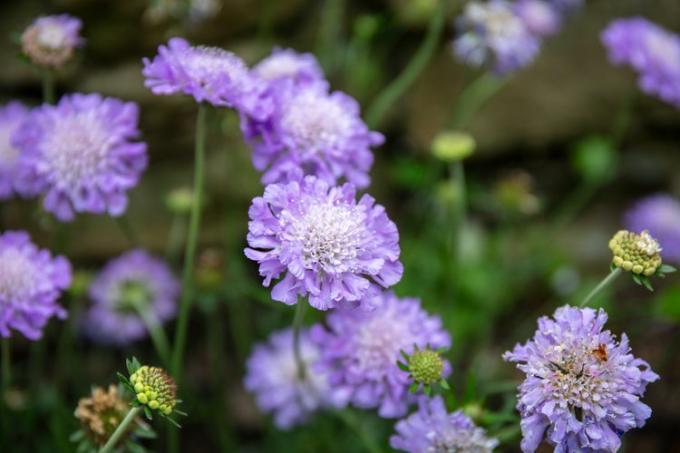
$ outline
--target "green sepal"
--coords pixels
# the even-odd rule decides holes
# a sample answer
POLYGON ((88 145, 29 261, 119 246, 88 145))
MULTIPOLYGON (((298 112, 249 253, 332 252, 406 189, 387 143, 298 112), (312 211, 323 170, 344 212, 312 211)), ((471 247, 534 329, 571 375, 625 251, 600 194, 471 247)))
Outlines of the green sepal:
POLYGON ((126 359, 126 365, 129 375, 131 375, 135 373, 141 366, 140 362, 133 355, 132 359, 126 359))
POLYGON ((432 394, 432 387, 428 384, 424 384, 423 387, 423 392, 426 396, 430 397, 432 394))
POLYGON ((409 355, 402 349, 400 349, 400 353, 402 357, 406 363, 409 363, 409 355))
POLYGON ((409 390, 412 393, 417 393, 419 386, 419 384, 414 382, 410 385, 409 390))
POLYGON ((180 429, 181 429, 181 425, 176 421, 170 417, 169 416, 161 415, 165 418, 173 425, 177 428, 180 429))
POLYGON ((69 438, 70 441, 75 443, 80 441, 81 440, 85 437, 85 432, 82 430, 77 430, 70 435, 69 438))
POLYGON ((445 379, 441 379, 439 382, 439 385, 445 390, 450 390, 450 387, 448 383, 445 379))
POLYGON ((173 408, 173 413, 174 413, 181 416, 188 416, 188 413, 185 412, 175 408, 174 410, 173 408))
POLYGON ((148 406, 144 405, 143 406, 145 415, 148 420, 152 420, 153 418, 152 411, 148 406))
POLYGON ((649 278, 643 275, 636 274, 632 274, 633 280, 639 285, 644 287, 650 291, 654 291, 649 278))
POLYGON ((610 264, 610 271, 614 271, 618 268, 613 262, 611 263, 610 264))
POLYGON ((662 264, 658 270, 657 273, 662 274, 667 274, 677 272, 677 270, 674 266, 666 264, 662 264))
POLYGON ((408 365, 400 361, 398 361, 397 364, 399 368, 400 369, 405 372, 409 372, 410 370, 408 365))

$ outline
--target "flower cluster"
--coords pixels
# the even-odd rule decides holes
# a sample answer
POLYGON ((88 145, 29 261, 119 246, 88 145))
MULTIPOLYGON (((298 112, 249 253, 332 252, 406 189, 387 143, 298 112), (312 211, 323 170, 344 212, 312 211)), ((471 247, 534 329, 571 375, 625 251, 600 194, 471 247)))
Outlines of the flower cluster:
POLYGON ((164 415, 168 416, 172 413, 177 402, 177 387, 174 381, 163 369, 144 365, 130 375, 129 382, 133 386, 136 396, 136 401, 152 410, 158 410, 164 415))
POLYGON ((263 197, 254 198, 249 211, 249 232, 247 237, 249 248, 244 249, 246 256, 260 264, 260 273, 264 278, 264 285, 269 286, 272 280, 284 276, 272 291, 272 299, 289 304, 296 304, 298 296, 309 296, 309 303, 317 309, 323 310, 349 304, 368 306, 372 305, 375 294, 399 281, 403 268, 399 259, 400 251, 396 226, 387 216, 383 207, 375 204, 372 197, 364 194, 357 203, 354 188, 351 184, 331 188, 326 182, 309 175, 303 180, 267 186, 263 197))
POLYGON ((659 194, 647 197, 639 201, 626 212, 624 221, 627 228, 632 231, 640 231, 647 230, 652 236, 658 240, 659 244, 663 249, 664 260, 680 263, 680 201, 671 195, 659 194))
POLYGON ((659 244, 646 230, 638 234, 624 230, 617 232, 609 242, 609 247, 613 254, 613 265, 627 271, 631 271, 635 274, 642 274, 646 276, 650 276, 655 274, 662 264, 661 251, 659 244))
POLYGON ((49 251, 40 249, 32 243, 28 234, 22 231, 9 231, 0 235, 0 337, 11 337, 10 329, 16 330, 31 340, 36 340, 42 337, 42 330, 51 316, 66 317, 66 311, 56 303, 61 294, 71 284, 71 270, 69 262, 63 257, 52 257, 49 251))
POLYGON ((638 82, 640 89, 646 93, 656 96, 680 109, 680 37, 643 18, 638 17, 627 19, 618 19, 611 23, 602 33, 602 40, 608 51, 610 61, 615 64, 625 64, 631 66, 638 74, 639 78, 638 82))
POLYGON ((274 49, 270 55, 262 60, 254 66, 252 71, 254 75, 267 82, 271 87, 278 82, 292 82, 296 84, 304 84, 312 82, 323 82, 325 79, 323 71, 313 54, 300 54, 291 49, 274 49))
POLYGON ((0 108, 0 200, 5 200, 11 198, 17 190, 15 181, 16 177, 16 170, 20 155, 19 149, 13 145, 11 138, 15 131, 28 116, 30 110, 19 102, 12 102, 0 108))
POLYGON ((640 401, 648 384, 658 379, 647 363, 631 354, 627 336, 623 334, 618 342, 610 331, 603 329, 608 317, 603 310, 565 306, 558 309, 552 318, 540 317, 536 335, 524 345, 517 345, 513 351, 504 353, 504 360, 517 363, 517 368, 526 374, 526 380, 520 385, 517 407, 522 417, 521 426, 523 437, 521 444, 523 452, 528 453, 535 451, 544 438, 556 447, 556 451, 616 451, 620 446, 620 436, 630 429, 643 426, 652 409, 640 401))
POLYGON ((34 64, 51 68, 59 68, 71 59, 76 48, 81 46, 84 42, 80 34, 82 24, 79 19, 66 14, 38 17, 22 34, 21 39, 22 51, 34 64))

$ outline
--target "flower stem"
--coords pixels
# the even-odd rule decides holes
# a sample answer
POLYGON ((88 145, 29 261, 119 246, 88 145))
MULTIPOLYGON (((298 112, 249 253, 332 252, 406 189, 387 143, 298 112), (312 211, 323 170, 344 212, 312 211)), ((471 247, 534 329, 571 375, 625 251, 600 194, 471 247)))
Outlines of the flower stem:
POLYGON ((470 119, 482 106, 491 97, 503 86, 505 79, 502 79, 490 73, 485 72, 465 87, 459 95, 450 123, 451 128, 456 129, 464 127, 470 119))
POLYGON ((196 127, 195 154, 193 200, 191 211, 188 236, 185 248, 184 265, 182 280, 182 289, 180 301, 180 307, 172 359, 172 374, 178 382, 181 381, 181 368, 187 333, 189 313, 192 302, 194 264, 200 225, 203 183, 203 172, 205 148, 205 132, 207 107, 200 103, 197 116, 196 127))
POLYGON ((122 421, 118 426, 106 443, 99 451, 99 453, 107 453, 113 451, 116 445, 125 432, 128 430, 129 426, 142 411, 142 407, 138 406, 130 409, 130 410, 122 421))
POLYGON ((54 104, 55 100, 55 77, 53 70, 49 69, 44 69, 42 75, 42 87, 43 101, 47 104, 54 104))
POLYGON ((357 435, 368 452, 373 453, 381 453, 382 451, 374 439, 367 430, 364 424, 362 424, 360 420, 358 420, 354 413, 348 409, 335 412, 339 419, 357 435))
POLYGON ((139 247, 140 243, 139 239, 127 216, 123 215, 124 216, 115 217, 116 222, 120 229, 123 234, 133 247, 139 247))
POLYGON ((138 302, 134 307, 146 326, 157 354, 164 365, 167 366, 169 357, 169 347, 167 337, 159 320, 155 317, 153 315, 148 308, 141 305, 138 302))
POLYGON ((366 117, 366 121, 370 128, 374 128, 378 126, 387 112, 392 106, 406 91, 418 77, 432 57, 444 27, 445 15, 447 2, 444 0, 439 0, 437 7, 429 22, 427 33, 425 38, 416 52, 405 68, 394 81, 387 86, 377 97, 367 111, 366 117))
POLYGON ((10 343, 8 338, 3 338, 0 342, 1 351, 2 379, 2 398, 4 399, 5 395, 8 390, 11 383, 11 354, 10 343))
POLYGON ((611 284, 621 273, 621 269, 617 267, 613 270, 587 295, 585 299, 581 302, 580 307, 584 307, 600 292, 605 288, 611 284))
POLYGON ((306 372, 305 369, 305 365, 302 357, 300 345, 300 336, 303 323, 304 314, 307 303, 307 301, 301 300, 297 300, 296 309, 293 324, 293 348, 299 379, 304 381, 306 372))
POLYGON ((182 244, 185 233, 185 216, 178 214, 174 214, 171 223, 167 241, 166 252, 167 259, 174 264, 177 260, 182 244))

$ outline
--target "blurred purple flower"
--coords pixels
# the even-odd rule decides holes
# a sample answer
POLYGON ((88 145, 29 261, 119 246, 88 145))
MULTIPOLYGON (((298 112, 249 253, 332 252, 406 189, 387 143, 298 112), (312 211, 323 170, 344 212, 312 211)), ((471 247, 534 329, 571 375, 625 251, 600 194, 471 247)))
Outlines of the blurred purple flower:
POLYGON ((299 296, 309 296, 309 304, 321 311, 348 304, 368 306, 367 296, 379 292, 379 288, 392 286, 400 280, 403 268, 399 259, 400 251, 397 227, 387 216, 383 207, 376 204, 371 196, 364 194, 357 203, 354 188, 350 183, 336 188, 313 176, 307 176, 303 180, 267 186, 263 197, 255 197, 249 211, 250 221, 247 239, 249 247, 245 249, 246 256, 259 263, 260 274, 264 277, 264 286, 268 287, 272 280, 284 276, 272 289, 272 299, 291 305, 296 303, 299 296))
POLYGON ((540 39, 530 31, 528 27, 513 9, 513 4, 504 0, 491 0, 487 2, 474 1, 467 3, 464 12, 456 21, 457 36, 453 43, 454 52, 461 60, 470 65, 477 66, 487 65, 491 70, 499 75, 504 75, 518 70, 532 62, 540 50, 540 39))
MULTIPOLYGON (((410 381, 408 372, 401 370, 397 365, 401 351, 411 354, 417 345, 421 350, 428 346, 433 349, 450 348, 451 340, 449 334, 443 329, 441 319, 437 316, 430 316, 421 307, 419 300, 411 298, 398 299, 392 292, 383 292, 374 303, 377 307, 374 311, 340 309, 330 313, 327 319, 328 331, 319 325, 312 330, 312 337, 321 345, 322 355, 320 366, 327 367, 331 372, 331 385, 339 391, 347 392, 353 404, 361 408, 377 408, 381 417, 399 417, 405 415, 409 404, 415 401, 415 395, 409 392, 410 381)), ((450 374, 450 365, 445 362, 445 375, 450 374)))
POLYGON ((581 8, 584 4, 584 0, 546 0, 554 6, 558 10, 563 13, 568 13, 573 12, 581 8))
POLYGON ((253 74, 270 84, 285 80, 289 80, 299 84, 310 82, 324 81, 325 79, 323 71, 314 55, 309 53, 299 53, 291 49, 283 49, 275 48, 270 55, 260 61, 252 70, 253 74))
POLYGON ((16 191, 15 183, 16 175, 16 170, 19 157, 19 150, 11 143, 11 137, 16 130, 29 113, 29 109, 19 102, 11 102, 0 108, 0 200, 5 200, 11 198, 16 191))
POLYGON ((76 213, 87 212, 117 216, 123 214, 127 206, 127 191, 135 186, 147 164, 146 144, 133 141, 139 134, 137 126, 139 109, 136 104, 94 94, 75 94, 62 97, 57 105, 44 105, 33 110, 30 116, 16 132, 13 137, 13 143, 23 154, 18 167, 17 187, 23 194, 45 194, 44 207, 62 221, 71 221, 76 213))
POLYGON ((522 417, 521 426, 523 436, 521 447, 524 453, 535 452, 545 436, 558 452, 594 451, 617 451, 621 443, 620 436, 630 429, 643 426, 651 414, 651 409, 640 401, 648 383, 656 381, 659 377, 650 368, 648 363, 631 355, 627 336, 623 333, 618 343, 609 330, 603 331, 608 315, 602 310, 564 306, 557 309, 553 318, 543 317, 538 320, 538 328, 533 339, 522 345, 516 345, 513 351, 503 354, 504 360, 517 363, 517 368, 526 374, 526 379, 520 386, 517 407, 522 417))
POLYGON ((624 222, 627 229, 636 232, 647 230, 659 243, 662 249, 661 255, 665 261, 680 263, 680 201, 669 194, 656 194, 640 200, 626 212, 624 222))
POLYGON ((51 316, 56 316, 62 319, 66 317, 66 311, 56 303, 62 292, 70 286, 72 276, 69 262, 62 256, 52 257, 49 251, 39 248, 31 242, 29 235, 23 231, 8 231, 0 235, 0 337, 11 337, 10 328, 20 332, 29 339, 36 340, 42 337, 42 330, 51 316))
POLYGON ((406 418, 397 422, 395 429, 397 433, 390 438, 390 446, 395 449, 412 453, 441 452, 490 453, 499 444, 496 439, 487 437, 485 430, 476 426, 461 410, 449 414, 442 398, 438 396, 432 399, 420 398, 419 403, 419 410, 406 418))
POLYGON ((561 16, 556 8, 550 3, 545 0, 518 0, 514 5, 516 14, 520 17, 529 31, 535 35, 542 37, 552 35, 558 32, 561 24, 561 16))
POLYGON ((640 17, 627 19, 619 19, 614 21, 602 32, 601 39, 608 51, 610 61, 615 64, 627 64, 636 70, 639 76, 638 83, 641 90, 648 94, 656 96, 680 109, 680 36, 669 32, 650 21, 640 17))
POLYGON ((322 369, 317 369, 317 363, 320 353, 319 345, 312 341, 307 330, 301 331, 300 340, 301 357, 306 366, 305 379, 300 379, 293 350, 293 336, 291 328, 272 333, 267 342, 256 345, 246 364, 247 369, 244 384, 247 390, 255 394, 257 405, 262 411, 273 414, 275 425, 279 428, 285 430, 304 423, 317 410, 331 407, 338 408, 346 404, 346 396, 330 387, 327 373, 322 369))
POLYGON ((145 310, 150 320, 161 324, 173 318, 176 314, 180 285, 165 261, 150 255, 142 250, 132 250, 108 262, 92 283, 89 292, 92 304, 85 316, 83 327, 88 336, 97 342, 109 344, 126 344, 146 337, 148 333, 147 325, 140 315, 140 310, 145 310))
POLYGON ((75 49, 85 42, 79 33, 82 26, 81 20, 66 14, 38 17, 23 33, 21 39, 23 53, 34 63, 43 66, 58 68, 67 62, 73 55, 75 49))

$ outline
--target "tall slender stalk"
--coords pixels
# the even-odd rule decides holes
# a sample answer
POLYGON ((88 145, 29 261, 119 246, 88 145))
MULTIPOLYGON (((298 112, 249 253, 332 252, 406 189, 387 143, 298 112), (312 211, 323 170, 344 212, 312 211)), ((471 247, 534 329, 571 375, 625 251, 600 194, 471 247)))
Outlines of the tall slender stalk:
POLYGON ((169 344, 162 325, 158 319, 151 313, 149 309, 140 303, 136 303, 134 307, 137 312, 146 326, 157 354, 162 363, 167 366, 169 358, 169 344))
POLYGON ((366 450, 371 453, 381 453, 382 451, 379 446, 364 425, 356 418, 355 414, 348 409, 335 412, 338 418, 357 435, 366 450))
POLYGON ((587 295, 585 299, 581 302, 580 307, 584 307, 599 293, 613 282, 621 273, 621 269, 617 267, 613 270, 587 295))
POLYGON ((124 216, 115 217, 115 221, 123 234, 133 247, 140 247, 140 242, 135 230, 132 226, 127 215, 122 215, 124 216))
POLYGON ((42 71, 42 88, 43 102, 50 104, 54 104, 55 100, 55 72, 51 69, 47 68, 42 71))
POLYGON ((124 434, 129 428, 131 423, 133 423, 135 419, 142 411, 142 407, 138 406, 130 409, 130 410, 122 421, 118 426, 106 443, 99 451, 99 453, 108 453, 114 451, 115 446, 124 434))
POLYGON ((299 379, 304 381, 306 372, 305 366, 300 347, 300 336, 303 323, 304 313, 308 302, 304 300, 298 300, 296 306, 295 314, 293 322, 293 348, 299 379))
POLYGON ((484 104, 489 99, 503 86, 505 80, 489 72, 485 72, 465 87, 459 95, 451 120, 450 126, 455 129, 464 127, 470 119, 484 104))

